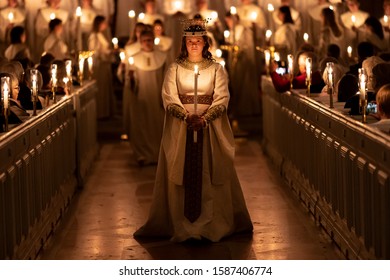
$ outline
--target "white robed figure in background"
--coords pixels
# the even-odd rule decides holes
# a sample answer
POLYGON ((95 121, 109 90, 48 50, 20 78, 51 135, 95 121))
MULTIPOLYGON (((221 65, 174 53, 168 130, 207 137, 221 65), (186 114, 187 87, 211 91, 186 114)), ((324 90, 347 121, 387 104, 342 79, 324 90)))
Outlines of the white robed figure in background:
POLYGON ((234 139, 226 112, 229 100, 229 96, 227 76, 222 66, 214 61, 210 53, 204 23, 189 21, 185 30, 182 43, 181 54, 175 63, 171 64, 165 77, 162 93, 165 111, 165 122, 158 164, 152 204, 148 220, 145 225, 135 233, 135 237, 167 237, 176 242, 180 242, 190 239, 207 239, 216 243, 227 236, 237 232, 251 232, 253 228, 234 166, 234 139), (195 94, 195 80, 198 76, 197 94, 195 94), (199 75, 195 75, 194 68, 196 64, 199 70, 199 75), (195 102, 198 106, 195 112, 195 102), (195 130, 197 135, 195 140, 195 130))
POLYGON ((164 110, 161 95, 161 91, 164 78, 166 57, 166 53, 158 50, 154 50, 154 35, 152 31, 146 30, 140 34, 141 51, 134 55, 130 60, 128 65, 128 71, 123 72, 129 74, 128 81, 125 82, 124 95, 128 95, 129 103, 128 101, 129 111, 129 120, 126 122, 129 126, 127 131, 134 155, 137 161, 140 166, 157 163, 164 122, 164 110))
POLYGON ((115 109, 115 100, 112 81, 112 71, 111 67, 112 59, 112 51, 110 42, 107 39, 104 34, 108 27, 108 24, 104 16, 96 16, 93 25, 93 30, 88 40, 88 50, 94 51, 93 70, 93 75, 97 82, 98 91, 97 94, 97 118, 107 118, 113 116, 115 109))

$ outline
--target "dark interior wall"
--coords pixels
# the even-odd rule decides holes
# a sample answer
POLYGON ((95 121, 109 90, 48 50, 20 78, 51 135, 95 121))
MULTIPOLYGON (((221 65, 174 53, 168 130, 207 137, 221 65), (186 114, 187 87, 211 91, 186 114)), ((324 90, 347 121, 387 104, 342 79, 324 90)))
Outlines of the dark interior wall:
POLYGON ((361 5, 361 9, 368 12, 369 13, 373 16, 379 18, 383 16, 383 0, 360 0, 361 5))

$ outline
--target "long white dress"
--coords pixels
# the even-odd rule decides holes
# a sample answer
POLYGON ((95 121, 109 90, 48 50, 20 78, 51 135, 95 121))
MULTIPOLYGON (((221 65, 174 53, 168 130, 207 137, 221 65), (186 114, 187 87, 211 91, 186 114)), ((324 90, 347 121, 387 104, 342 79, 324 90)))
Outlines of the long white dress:
POLYGON ((165 109, 166 109, 164 129, 160 151, 152 204, 147 222, 135 233, 135 237, 144 237, 153 236, 170 237, 171 241, 180 242, 191 238, 198 239, 205 238, 214 242, 218 242, 223 238, 236 232, 249 231, 253 228, 234 166, 234 139, 226 112, 229 100, 228 82, 226 73, 220 64, 212 62, 207 65, 199 65, 198 99, 207 98, 211 100, 211 105, 205 104, 198 104, 198 114, 208 113, 217 108, 225 108, 214 120, 210 121, 208 126, 203 129, 201 183, 201 209, 200 216, 191 223, 184 213, 186 187, 185 183, 186 145, 193 143, 191 138, 186 138, 194 132, 189 131, 184 119, 169 110, 176 106, 180 111, 194 113, 194 103, 181 101, 193 98, 194 92, 194 64, 172 63, 165 76, 162 94, 165 109))
POLYGON ((97 118, 106 118, 111 116, 114 112, 115 104, 115 100, 112 81, 111 56, 110 44, 103 34, 100 32, 93 32, 90 36, 88 42, 88 50, 95 51, 93 58, 94 58, 93 71, 93 75, 97 82, 98 89, 97 98, 97 118))
POLYGON ((161 93, 165 69, 166 53, 157 50, 152 52, 147 52, 141 51, 134 56, 134 64, 132 68, 134 72, 134 84, 133 89, 126 88, 124 94, 129 94, 129 138, 135 157, 139 161, 143 161, 144 164, 157 163, 158 159, 164 121, 164 110, 162 102, 161 93))

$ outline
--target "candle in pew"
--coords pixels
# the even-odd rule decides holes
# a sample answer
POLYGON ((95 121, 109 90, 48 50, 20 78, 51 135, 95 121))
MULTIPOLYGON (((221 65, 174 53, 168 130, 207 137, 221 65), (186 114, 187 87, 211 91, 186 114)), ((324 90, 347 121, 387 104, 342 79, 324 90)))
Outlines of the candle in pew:
POLYGON ((294 55, 290 54, 287 56, 288 62, 288 73, 292 75, 293 73, 293 56, 294 55))
POLYGON ((57 86, 57 64, 52 64, 51 67, 51 72, 52 82, 52 86, 55 87, 57 86))
POLYGON ((1 87, 3 98, 3 107, 4 109, 8 109, 9 107, 9 102, 10 84, 9 86, 10 81, 9 77, 2 77, 1 80, 1 87))
POLYGON ((348 46, 347 49, 348 57, 351 58, 352 58, 352 52, 353 50, 351 46, 348 46))
POLYGON ((312 69, 312 58, 308 57, 306 59, 306 73, 307 81, 311 83, 312 69))
POLYGON ((88 67, 89 73, 92 73, 93 69, 93 58, 91 55, 90 58, 89 56, 87 60, 88 64, 88 67))
POLYGON ((265 60, 267 71, 268 72, 270 64, 271 56, 271 54, 269 50, 265 50, 264 52, 265 58, 265 60))
POLYGON ((72 60, 66 60, 65 62, 65 66, 67 77, 70 79, 72 76, 72 60))
POLYGON ((272 33, 272 31, 268 29, 265 34, 266 38, 266 41, 268 45, 270 44, 272 33))
POLYGON ((122 52, 124 51, 120 52, 119 56, 122 64, 123 62, 124 64, 125 58, 126 56, 124 52, 122 52))
POLYGON ((361 100, 365 100, 366 98, 366 93, 367 77, 366 70, 365 72, 364 68, 360 68, 359 71, 359 82, 360 98, 361 100))

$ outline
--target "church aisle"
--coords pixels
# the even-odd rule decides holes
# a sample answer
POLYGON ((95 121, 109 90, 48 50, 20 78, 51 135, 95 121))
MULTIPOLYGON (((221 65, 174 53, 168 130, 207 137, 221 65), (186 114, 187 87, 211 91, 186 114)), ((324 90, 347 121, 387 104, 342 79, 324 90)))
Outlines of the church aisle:
POLYGON ((141 168, 132 160, 129 142, 102 142, 100 156, 84 189, 76 195, 61 224, 41 255, 41 259, 338 259, 342 257, 329 238, 315 225, 310 216, 299 204, 284 185, 261 151, 260 143, 255 140, 237 139, 236 158, 236 168, 254 226, 254 236, 238 235, 227 238, 218 243, 190 242, 175 244, 162 240, 150 240, 141 243, 133 239, 132 233, 146 221, 150 205, 156 167, 150 166, 141 168))

